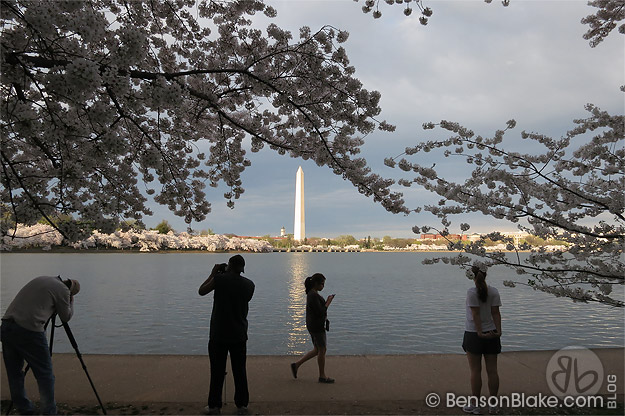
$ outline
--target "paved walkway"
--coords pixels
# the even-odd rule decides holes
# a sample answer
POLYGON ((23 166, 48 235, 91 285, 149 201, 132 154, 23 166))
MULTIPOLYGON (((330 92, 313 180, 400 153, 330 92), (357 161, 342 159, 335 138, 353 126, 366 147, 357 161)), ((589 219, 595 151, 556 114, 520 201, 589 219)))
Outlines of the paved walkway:
MULTIPOLYGON (((291 377, 289 365, 295 358, 286 356, 248 356, 248 376, 251 396, 250 411, 254 413, 273 414, 340 414, 393 413, 414 414, 418 413, 439 414, 458 413, 459 408, 449 409, 445 407, 445 394, 470 395, 469 372, 465 356, 453 354, 425 354, 393 356, 328 356, 326 366, 327 374, 336 379, 335 385, 324 385, 317 382, 316 361, 310 361, 300 368, 297 381, 291 377), (424 401, 429 393, 437 393, 442 399, 442 404, 434 408, 428 407, 424 401)), ((84 361, 101 398, 106 405, 143 404, 145 412, 154 412, 160 405, 161 413, 199 413, 205 404, 209 380, 209 362, 207 356, 143 355, 83 355, 84 361)), ((532 352, 508 352, 500 355, 499 370, 501 383, 500 394, 524 393, 528 395, 551 395, 546 378, 546 366, 555 351, 536 351, 532 352)), ((95 397, 80 363, 75 354, 55 354, 53 358, 55 366, 57 401, 61 403, 98 405, 95 397)), ((610 395, 613 388, 607 381, 608 374, 616 375, 617 401, 623 402, 624 348, 594 349, 604 367, 606 379, 599 394, 610 395)), ((233 383, 230 373, 227 378, 225 414, 233 411, 233 383)), ((2 364, 1 399, 9 399, 9 393, 4 367, 2 364)), ((36 395, 37 389, 33 377, 29 374, 27 388, 31 395, 36 395)))

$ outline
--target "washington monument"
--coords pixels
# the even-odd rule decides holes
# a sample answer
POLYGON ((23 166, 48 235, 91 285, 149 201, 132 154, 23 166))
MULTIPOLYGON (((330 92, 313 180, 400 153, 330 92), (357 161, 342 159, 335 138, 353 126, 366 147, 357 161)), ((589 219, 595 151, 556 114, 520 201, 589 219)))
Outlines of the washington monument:
POLYGON ((304 175, 301 166, 297 169, 296 180, 295 206, 294 225, 294 241, 303 241, 305 238, 305 216, 304 193, 304 175))

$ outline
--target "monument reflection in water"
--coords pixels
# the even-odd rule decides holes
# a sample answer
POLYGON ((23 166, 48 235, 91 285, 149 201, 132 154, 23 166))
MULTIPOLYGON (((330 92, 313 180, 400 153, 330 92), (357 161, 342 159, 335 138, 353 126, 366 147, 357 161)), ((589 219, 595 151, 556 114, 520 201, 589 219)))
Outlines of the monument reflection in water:
POLYGON ((306 318, 305 314, 306 304, 306 298, 304 286, 304 281, 306 277, 310 276, 313 272, 309 270, 306 253, 294 253, 289 259, 291 277, 288 283, 289 290, 288 307, 289 316, 288 327, 288 344, 287 342, 288 354, 296 355, 305 353, 309 349, 308 340, 308 333, 306 329, 306 318))

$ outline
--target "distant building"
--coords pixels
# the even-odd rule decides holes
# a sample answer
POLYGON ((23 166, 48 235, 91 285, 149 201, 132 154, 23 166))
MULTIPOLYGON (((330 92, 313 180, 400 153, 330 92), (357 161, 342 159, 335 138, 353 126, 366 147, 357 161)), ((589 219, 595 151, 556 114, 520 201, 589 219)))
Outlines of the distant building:
POLYGON ((280 231, 280 236, 282 237, 286 236, 286 232, 285 227, 282 227, 280 231))
POLYGON ((480 240, 481 236, 482 235, 478 233, 474 233, 469 235, 468 234, 467 239, 471 242, 476 242, 480 240))
POLYGON ((514 240, 514 244, 515 246, 519 246, 521 244, 521 240, 527 238, 530 234, 524 231, 518 231, 514 232, 505 232, 501 234, 505 236, 513 239, 514 240))
POLYGON ((450 240, 460 240, 465 241, 468 239, 466 235, 454 234, 449 234, 445 237, 444 237, 440 234, 421 234, 421 239, 424 240, 436 240, 446 238, 450 240))

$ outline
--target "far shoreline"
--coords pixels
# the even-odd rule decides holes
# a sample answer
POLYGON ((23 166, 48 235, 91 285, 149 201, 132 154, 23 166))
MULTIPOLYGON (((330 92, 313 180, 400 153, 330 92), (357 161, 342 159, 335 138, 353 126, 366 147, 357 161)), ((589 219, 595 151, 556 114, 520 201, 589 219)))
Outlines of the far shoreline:
MULTIPOLYGON (((266 252, 259 252, 239 250, 217 250, 213 251, 192 249, 170 249, 147 251, 142 251, 139 249, 122 249, 108 248, 86 249, 76 249, 69 247, 60 247, 47 250, 40 248, 25 248, 10 250, 0 250, 0 255, 9 254, 76 254, 108 254, 112 253, 123 254, 178 254, 187 253, 210 254, 229 254, 233 253, 260 254, 270 254, 279 253, 283 254, 294 253, 308 253, 311 251, 294 249, 290 251, 281 250, 277 250, 266 252)), ((348 251, 332 250, 334 251, 318 250, 311 253, 328 253, 332 254, 341 253, 350 253, 354 254, 361 253, 464 253, 463 251, 453 250, 374 250, 367 249, 356 251, 348 251)), ((512 253, 529 253, 530 251, 526 250, 522 251, 502 251, 512 253)))

